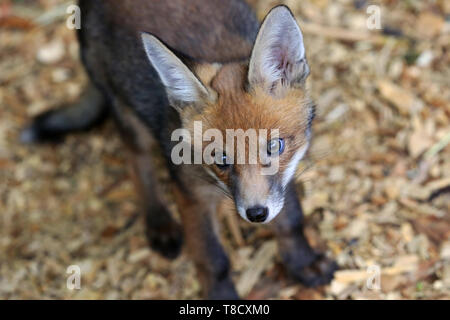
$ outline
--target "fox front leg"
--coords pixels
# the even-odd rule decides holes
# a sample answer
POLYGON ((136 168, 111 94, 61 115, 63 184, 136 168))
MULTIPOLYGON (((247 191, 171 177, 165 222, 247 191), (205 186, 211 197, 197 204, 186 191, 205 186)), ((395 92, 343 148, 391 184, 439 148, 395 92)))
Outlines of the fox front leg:
POLYGON ((133 165, 132 177, 140 197, 141 207, 145 216, 146 230, 146 234, 150 247, 163 256, 170 259, 176 258, 180 253, 182 246, 182 231, 181 227, 173 218, 165 202, 162 197, 162 191, 157 178, 152 158, 148 152, 135 152, 130 153, 131 162, 133 165))
POLYGON ((239 299, 230 275, 230 265, 229 260, 221 244, 215 231, 213 218, 215 218, 214 212, 215 207, 213 199, 210 195, 206 194, 201 195, 193 190, 196 188, 191 185, 190 192, 185 189, 176 188, 174 193, 181 219, 188 251, 195 264, 198 276, 202 286, 203 294, 206 299, 239 299))
POLYGON ((303 212, 296 191, 294 182, 290 182, 287 188, 284 208, 277 218, 273 221, 273 228, 276 235, 281 256, 286 268, 291 275, 306 286, 313 287, 329 283, 332 279, 334 273, 337 269, 337 264, 323 255, 314 251, 309 244, 303 232, 303 212))

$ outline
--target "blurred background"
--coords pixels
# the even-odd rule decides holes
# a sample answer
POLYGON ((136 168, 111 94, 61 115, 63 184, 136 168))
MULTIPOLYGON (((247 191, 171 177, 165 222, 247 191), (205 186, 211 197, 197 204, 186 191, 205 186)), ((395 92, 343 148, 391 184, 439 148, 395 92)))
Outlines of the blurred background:
MULTIPOLYGON (((312 71, 309 81, 310 91, 317 104, 314 144, 307 160, 303 161, 297 175, 307 222, 306 233, 312 244, 337 259, 340 269, 330 285, 314 289, 306 288, 290 279, 281 265, 270 229, 248 225, 229 210, 220 211, 223 241, 233 263, 233 277, 241 296, 250 299, 450 299, 450 1, 389 0, 377 1, 353 0, 250 0, 261 20, 272 6, 282 3, 288 5, 297 17, 304 34, 308 60, 312 71), (369 5, 378 5, 382 29, 368 30, 367 23, 374 11, 366 12, 369 5), (381 274, 381 288, 376 287, 376 270, 381 274), (375 280, 370 287, 366 282, 372 275, 375 280)), ((40 112, 63 105, 78 98, 87 79, 79 60, 75 31, 66 27, 68 0, 0 0, 0 298, 5 299, 148 299, 199 298, 200 290, 193 265, 185 254, 174 261, 168 261, 148 249, 141 216, 137 213, 136 196, 130 180, 125 152, 111 120, 91 132, 69 136, 61 145, 26 146, 19 143, 20 129, 40 112), (79 265, 82 271, 81 290, 69 290, 66 286, 69 265, 79 265)))

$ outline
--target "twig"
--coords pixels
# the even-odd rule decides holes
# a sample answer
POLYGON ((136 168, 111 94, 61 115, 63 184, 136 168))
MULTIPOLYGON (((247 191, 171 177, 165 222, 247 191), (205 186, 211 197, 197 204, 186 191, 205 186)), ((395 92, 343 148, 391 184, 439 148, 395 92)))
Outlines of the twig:
POLYGON ((238 292, 240 296, 245 297, 252 289, 257 282, 263 272, 267 269, 274 258, 276 253, 276 244, 273 240, 264 243, 259 249, 252 260, 247 268, 241 275, 237 283, 236 287, 238 292))
POLYGON ((450 132, 449 132, 436 143, 424 154, 424 158, 427 159, 431 158, 445 148, 450 142, 450 132))
POLYGON ((299 22, 299 23, 303 32, 307 34, 317 35, 344 41, 356 42, 359 41, 368 41, 380 44, 384 42, 384 37, 378 34, 374 34, 370 32, 362 31, 358 31, 337 27, 331 27, 304 21, 299 22))

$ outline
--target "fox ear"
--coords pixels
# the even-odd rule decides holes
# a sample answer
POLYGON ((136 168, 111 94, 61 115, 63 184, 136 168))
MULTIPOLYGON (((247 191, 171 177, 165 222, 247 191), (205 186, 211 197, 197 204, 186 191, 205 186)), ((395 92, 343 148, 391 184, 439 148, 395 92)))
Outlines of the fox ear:
POLYGON ((153 67, 157 72, 166 90, 169 100, 174 107, 178 108, 184 105, 195 103, 200 101, 208 96, 208 91, 200 81, 178 57, 173 53, 160 41, 152 35, 143 32, 141 35, 143 43, 147 56, 153 67))
POLYGON ((269 12, 262 24, 257 36, 250 60, 249 67, 248 79, 251 86, 259 85, 272 92, 275 88, 290 86, 303 82, 309 74, 309 67, 306 60, 302 33, 294 17, 289 9, 285 6, 277 6, 269 12))

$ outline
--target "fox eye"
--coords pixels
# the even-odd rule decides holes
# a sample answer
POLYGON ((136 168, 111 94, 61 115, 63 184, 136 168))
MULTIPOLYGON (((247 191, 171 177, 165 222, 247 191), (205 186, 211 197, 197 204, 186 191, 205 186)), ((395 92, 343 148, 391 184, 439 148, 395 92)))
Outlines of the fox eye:
POLYGON ((222 170, 226 170, 231 165, 228 163, 228 159, 226 155, 227 154, 221 154, 216 156, 216 161, 215 163, 218 168, 222 170))
POLYGON ((285 146, 284 139, 280 138, 276 138, 269 141, 267 145, 267 151, 269 155, 279 155, 283 153, 285 146))

